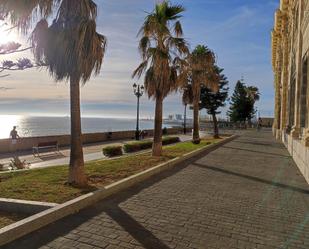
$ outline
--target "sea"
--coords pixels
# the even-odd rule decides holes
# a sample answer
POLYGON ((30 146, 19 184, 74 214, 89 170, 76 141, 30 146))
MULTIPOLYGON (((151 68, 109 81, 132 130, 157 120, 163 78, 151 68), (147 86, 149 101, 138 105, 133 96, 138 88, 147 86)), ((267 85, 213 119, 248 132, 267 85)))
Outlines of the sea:
MULTIPOLYGON (((0 115, 0 139, 8 138, 13 126, 17 126, 18 134, 22 137, 31 137, 40 136, 59 135, 70 134, 70 117, 46 117, 30 116, 8 115, 0 115)), ((136 129, 136 119, 122 118, 109 118, 87 117, 82 117, 82 132, 85 133, 108 132, 134 130, 136 129)), ((140 120, 140 129, 153 129, 154 125, 154 120, 140 120)), ((163 124, 164 127, 170 128, 171 126, 167 124, 163 124)))

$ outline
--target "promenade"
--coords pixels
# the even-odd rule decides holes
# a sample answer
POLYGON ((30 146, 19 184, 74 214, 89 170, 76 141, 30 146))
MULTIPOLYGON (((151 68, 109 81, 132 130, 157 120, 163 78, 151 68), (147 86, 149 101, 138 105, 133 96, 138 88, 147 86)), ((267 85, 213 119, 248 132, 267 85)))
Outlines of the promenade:
POLYGON ((261 248, 265 249, 272 248, 309 249, 309 186, 300 173, 284 146, 273 138, 270 131, 249 131, 233 141, 208 154, 185 163, 173 170, 166 172, 132 188, 118 194, 76 214, 61 220, 8 245, 3 247, 8 249, 57 248, 110 248, 149 248, 160 249, 177 248, 226 249, 261 248))
MULTIPOLYGON (((64 165, 68 165, 70 160, 70 149, 67 145, 67 147, 60 147, 59 153, 52 152, 48 152, 40 153, 40 156, 35 157, 31 151, 17 152, 17 155, 20 160, 26 162, 30 164, 29 168, 32 169, 51 167, 55 166, 64 165)), ((84 158, 85 162, 93 161, 94 160, 106 159, 102 152, 103 148, 108 146, 123 145, 126 143, 136 141, 134 140, 123 139, 123 140, 108 141, 100 143, 89 144, 83 145, 84 158)), ((15 155, 14 153, 6 153, 4 154, 0 154, 0 163, 7 166, 11 161, 15 155)), ((192 140, 192 135, 188 133, 187 135, 180 134, 170 135, 173 136, 178 136, 182 142, 192 140)), ((146 139, 153 139, 150 137, 146 139)))

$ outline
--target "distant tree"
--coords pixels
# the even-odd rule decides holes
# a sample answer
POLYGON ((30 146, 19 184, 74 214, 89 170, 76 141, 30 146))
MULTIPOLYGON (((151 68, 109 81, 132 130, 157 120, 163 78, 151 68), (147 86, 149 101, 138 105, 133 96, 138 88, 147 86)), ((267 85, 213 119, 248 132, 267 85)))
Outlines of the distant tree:
POLYGON ((200 105, 200 109, 206 109, 208 114, 212 115, 214 127, 214 138, 218 138, 219 136, 219 131, 218 127, 217 114, 221 113, 222 112, 217 110, 221 107, 223 107, 226 105, 226 101, 228 97, 228 90, 229 92, 228 83, 229 83, 226 77, 223 73, 224 69, 222 69, 217 66, 216 65, 215 70, 219 77, 217 78, 219 79, 218 84, 219 88, 218 92, 214 92, 210 89, 208 87, 202 86, 201 91, 200 105))
POLYGON ((182 13, 186 10, 180 5, 173 5, 168 1, 163 1, 160 3, 156 4, 154 11, 147 15, 139 33, 142 37, 139 46, 142 62, 136 70, 134 71, 133 76, 139 78, 144 74, 145 75, 144 80, 145 89, 149 97, 155 99, 155 116, 154 139, 152 153, 153 156, 161 156, 162 152, 162 127, 163 101, 170 93, 179 89, 181 85, 179 78, 180 65, 183 65, 182 60, 189 52, 186 41, 184 40, 182 28, 180 20, 182 13))
POLYGON ((252 106, 251 102, 248 97, 246 87, 240 80, 236 84, 234 92, 231 98, 230 107, 228 114, 232 122, 241 122, 245 123, 249 115, 251 114, 252 110, 252 106))
POLYGON ((81 0, 77 1, 67 0, 32 0, 25 1, 0 0, 0 16, 10 21, 11 25, 23 33, 27 34, 31 26, 36 26, 31 36, 31 41, 36 61, 44 63, 49 71, 56 81, 65 80, 70 81, 71 135, 70 166, 69 171, 68 183, 84 187, 87 183, 87 178, 85 174, 82 144, 81 119, 80 106, 80 87, 88 81, 93 74, 98 74, 101 68, 105 52, 106 42, 106 38, 96 31, 97 6, 93 0, 81 0))
POLYGON ((255 106, 256 102, 260 100, 260 96, 259 89, 257 87, 253 86, 248 86, 247 88, 246 86, 247 96, 248 98, 251 103, 251 107, 248 108, 251 109, 250 115, 248 117, 248 123, 251 124, 251 119, 255 116, 256 112, 255 106))
POLYGON ((243 83, 240 81, 238 81, 235 87, 234 93, 231 99, 230 108, 228 112, 229 118, 230 116, 231 121, 236 122, 241 122, 245 123, 247 121, 250 123, 256 112, 255 107, 255 103, 259 100, 260 96, 260 94, 257 87, 253 86, 247 86, 243 83))

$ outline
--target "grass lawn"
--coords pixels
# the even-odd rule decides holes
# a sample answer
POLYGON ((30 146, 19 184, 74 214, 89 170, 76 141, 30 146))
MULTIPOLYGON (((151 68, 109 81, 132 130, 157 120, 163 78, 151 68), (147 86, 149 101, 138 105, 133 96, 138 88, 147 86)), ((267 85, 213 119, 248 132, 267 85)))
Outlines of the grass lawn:
POLYGON ((85 167, 89 183, 89 187, 81 189, 66 185, 68 173, 68 166, 61 166, 18 172, 13 172, 0 175, 0 197, 5 198, 22 199, 26 200, 41 201, 60 203, 64 202, 96 189, 127 177, 187 153, 216 142, 220 141, 220 139, 203 139, 199 145, 194 145, 191 141, 164 147, 163 152, 163 156, 159 158, 151 156, 151 152, 137 155, 131 155, 111 160, 100 160, 86 163, 85 167))
POLYGON ((0 211, 0 228, 2 228, 6 226, 14 223, 26 217, 26 214, 25 216, 18 214, 18 215, 16 214, 8 213, 0 211))

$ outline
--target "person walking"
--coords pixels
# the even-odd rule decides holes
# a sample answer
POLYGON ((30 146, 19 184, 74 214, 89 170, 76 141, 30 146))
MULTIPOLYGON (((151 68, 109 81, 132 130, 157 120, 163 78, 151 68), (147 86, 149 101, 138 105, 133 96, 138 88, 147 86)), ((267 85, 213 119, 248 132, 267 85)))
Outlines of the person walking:
POLYGON ((262 119, 260 118, 258 119, 257 130, 260 131, 262 127, 262 119))
POLYGON ((13 127, 13 128, 10 133, 11 143, 11 150, 12 152, 16 152, 17 143, 17 139, 21 138, 20 137, 18 134, 17 130, 15 129, 18 127, 14 126, 13 127))

